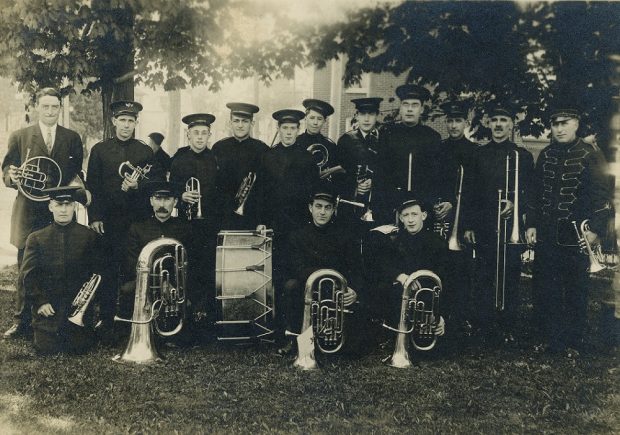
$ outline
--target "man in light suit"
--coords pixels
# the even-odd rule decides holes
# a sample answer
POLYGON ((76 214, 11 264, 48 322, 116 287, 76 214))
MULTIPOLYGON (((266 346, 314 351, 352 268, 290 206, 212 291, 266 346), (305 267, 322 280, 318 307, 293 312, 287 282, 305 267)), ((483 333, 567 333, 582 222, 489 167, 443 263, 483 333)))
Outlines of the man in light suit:
MULTIPOLYGON (((13 133, 9 138, 8 149, 2 164, 3 178, 7 187, 16 189, 20 179, 18 168, 29 158, 40 156, 49 157, 58 164, 62 172, 61 185, 66 185, 75 180, 82 167, 83 149, 81 138, 76 132, 58 125, 58 120, 61 109, 61 94, 53 88, 43 88, 37 94, 36 110, 39 119, 38 123, 21 129, 13 133)), ((52 217, 46 202, 35 202, 18 192, 12 212, 10 242, 18 248, 17 261, 20 270, 26 240, 29 234, 50 224, 52 217)), ((14 325, 4 333, 3 338, 15 338, 27 334, 30 329, 30 305, 22 283, 20 271, 17 282, 17 296, 14 317, 14 325)))

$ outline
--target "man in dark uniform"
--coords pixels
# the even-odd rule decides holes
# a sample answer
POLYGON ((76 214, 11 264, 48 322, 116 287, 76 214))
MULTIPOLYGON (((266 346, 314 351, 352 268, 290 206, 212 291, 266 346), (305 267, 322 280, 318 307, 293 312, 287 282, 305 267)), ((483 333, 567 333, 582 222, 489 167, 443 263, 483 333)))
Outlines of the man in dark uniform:
MULTIPOLYGON (((424 109, 424 103, 431 98, 429 91, 423 87, 409 84, 396 87, 396 93, 400 100, 399 114, 401 118, 399 122, 382 125, 379 133, 378 160, 379 170, 375 177, 376 194, 373 199, 376 205, 377 223, 394 223, 392 211, 398 203, 399 191, 414 192, 417 197, 428 204, 435 204, 439 198, 446 198, 447 193, 442 191, 443 185, 441 181, 443 173, 441 163, 438 158, 440 147, 441 137, 436 131, 429 127, 421 124, 420 119, 424 109)), ((443 215, 451 207, 450 203, 444 200, 435 212, 436 215, 443 215)))
POLYGON ((153 152, 149 146, 133 137, 138 118, 138 114, 142 109, 142 104, 130 101, 118 101, 109 105, 113 115, 112 121, 115 128, 115 136, 93 145, 89 158, 87 176, 87 185, 93 196, 93 201, 88 210, 89 214, 90 227, 103 236, 106 255, 108 261, 106 275, 107 288, 98 292, 102 324, 100 330, 103 335, 107 334, 112 326, 118 292, 119 278, 119 269, 126 250, 125 244, 127 232, 131 224, 148 216, 150 208, 139 192, 140 177, 130 177, 131 169, 124 165, 121 177, 121 164, 127 162, 134 167, 145 170, 151 168, 145 176, 152 180, 163 176, 161 169, 154 159, 153 152))
MULTIPOLYGON (((296 146, 304 149, 311 153, 320 171, 322 172, 339 165, 336 149, 336 145, 333 141, 322 134, 321 130, 327 119, 330 115, 334 113, 334 109, 329 103, 316 99, 306 99, 302 103, 306 110, 305 117, 306 127, 306 131, 298 136, 296 146), (327 158, 327 160, 319 165, 322 158, 327 158), (324 153, 321 147, 328 151, 326 156, 324 153)), ((330 179, 333 177, 325 177, 330 179)))
MULTIPOLYGON (((57 124, 61 106, 61 97, 59 92, 52 88, 43 88, 37 94, 37 101, 35 109, 39 117, 39 123, 14 132, 9 138, 7 152, 2 164, 4 182, 6 186, 15 189, 20 180, 18 169, 28 159, 39 156, 50 157, 59 165, 62 173, 61 185, 66 185, 76 178, 82 167, 83 153, 82 141, 77 133, 57 124)), ((12 210, 10 243, 18 249, 17 257, 18 269, 21 267, 26 239, 30 233, 47 225, 53 221, 46 202, 37 202, 27 198, 19 191, 12 210)), ((3 334, 3 338, 12 338, 24 335, 30 329, 30 304, 23 287, 21 278, 18 277, 16 286, 17 292, 13 326, 3 334)), ((59 181, 50 179, 50 183, 59 181)))
MULTIPOLYGON (((307 223, 307 200, 319 179, 317 170, 311 155, 303 148, 295 145, 299 130, 300 120, 304 118, 304 113, 298 110, 284 109, 273 113, 273 118, 278 121, 278 134, 281 141, 265 153, 257 177, 256 184, 257 202, 259 206, 259 222, 274 231, 273 244, 273 279, 275 291, 276 306, 282 303, 282 294, 285 275, 286 255, 286 242, 291 232, 307 223)), ((278 309, 276 314, 281 315, 278 309)), ((279 340, 284 339, 280 335, 279 340)))
MULTIPOLYGON (((188 267, 191 267, 193 258, 190 257, 190 251, 193 257, 191 230, 189 225, 184 219, 172 217, 172 213, 177 204, 181 186, 165 181, 155 181, 145 183, 144 189, 150 198, 150 202, 153 212, 151 217, 142 221, 133 223, 129 230, 127 238, 127 251, 123 264, 123 276, 127 281, 121 286, 121 296, 119 310, 121 317, 130 318, 132 314, 135 291, 136 266, 139 255, 148 242, 161 237, 169 237, 177 240, 183 244, 188 254, 188 267)), ((188 291, 188 297, 192 302, 197 298, 188 291)), ((188 279, 192 273, 188 272, 188 279)))
POLYGON ((497 333, 505 333, 504 340, 513 341, 510 329, 517 308, 520 279, 521 254, 525 245, 505 243, 506 255, 503 255, 504 245, 500 240, 498 251, 498 220, 502 235, 505 220, 508 224, 505 240, 509 242, 513 219, 515 180, 515 160, 518 152, 519 172, 519 221, 521 222, 527 200, 528 183, 532 179, 533 167, 533 158, 531 153, 510 141, 514 125, 515 109, 505 103, 495 103, 488 112, 492 140, 475 151, 471 173, 475 175, 464 188, 463 201, 463 220, 464 238, 467 243, 475 245, 478 263, 476 289, 474 296, 477 312, 473 313, 484 335, 490 338, 500 338, 497 333), (501 212, 498 218, 499 189, 506 195, 506 158, 510 157, 510 171, 508 175, 508 197, 501 200, 501 212), (500 301, 496 310, 496 290, 504 294, 504 303, 500 301), (498 262, 502 272, 497 280, 496 274, 498 262), (501 292, 502 281, 506 282, 501 292), (501 325, 495 325, 496 321, 501 321, 501 325))
MULTIPOLYGON (((382 98, 360 98, 351 100, 356 107, 356 118, 359 126, 355 129, 347 132, 338 140, 337 148, 340 162, 346 172, 342 178, 341 193, 346 196, 365 203, 370 207, 372 198, 371 194, 373 174, 377 171, 377 152, 378 139, 377 120, 379 113, 379 109, 382 98)), ((354 219, 351 223, 358 224, 363 213, 368 212, 368 208, 347 217, 354 219)), ((340 219, 346 218, 341 214, 340 219)))
MULTIPOLYGON (((455 222, 459 187, 462 179, 461 192, 461 204, 462 206, 463 188, 472 184, 465 181, 465 177, 471 178, 475 176, 472 172, 472 164, 474 153, 478 146, 465 137, 465 130, 468 126, 468 107, 464 101, 452 101, 444 103, 440 106, 445 115, 446 124, 449 137, 441 142, 440 160, 444 166, 444 190, 452 195, 444 199, 451 205, 443 220, 435 221, 434 230, 441 233, 447 240, 451 237, 455 222)), ((472 252, 454 250, 450 247, 449 257, 453 266, 446 275, 446 282, 451 290, 451 294, 447 295, 442 305, 454 316, 453 323, 458 327, 465 326, 464 321, 469 318, 471 282, 474 273, 468 263, 472 252)), ((459 220, 457 224, 458 234, 456 234, 458 244, 461 248, 463 215, 461 206, 459 220)))
POLYGON ((610 202, 612 194, 609 183, 605 158, 597 146, 585 142, 577 135, 581 112, 571 103, 555 101, 550 115, 552 142, 539 155, 535 171, 530 204, 531 208, 527 212, 527 243, 536 244, 533 274, 533 286, 535 309, 535 317, 539 322, 550 352, 561 352, 567 347, 582 349, 588 302, 588 256, 581 254, 574 223, 579 228, 584 220, 589 220, 589 229, 583 235, 594 248, 598 243, 598 234, 604 234, 611 211, 610 202))
MULTIPOLYGON (((315 191, 308 202, 308 208, 312 221, 291 233, 288 245, 288 270, 284 294, 284 312, 287 330, 300 333, 304 311, 304 297, 306 281, 311 274, 320 269, 333 269, 342 274, 348 283, 348 290, 344 296, 344 305, 349 306, 357 300, 359 291, 362 286, 361 279, 361 260, 355 239, 339 229, 332 220, 334 216, 336 204, 336 195, 334 187, 328 182, 323 182, 315 191)), ((358 313, 356 316, 345 316, 344 322, 347 347, 355 351, 362 350, 359 345, 363 343, 365 338, 362 329, 363 316, 358 313), (351 343, 358 344, 352 348, 351 343)))
POLYGON ((269 147, 263 142, 251 137, 251 130, 254 123, 253 116, 260 110, 257 106, 245 103, 228 103, 227 107, 231 110, 230 121, 232 136, 218 141, 213 145, 212 150, 218 165, 218 199, 222 220, 221 229, 234 230, 253 229, 257 226, 256 206, 255 202, 256 194, 250 189, 243 206, 243 215, 239 214, 239 209, 242 198, 238 197, 242 184, 247 186, 248 181, 255 177, 263 155, 269 147))
POLYGON ((199 300, 195 300, 194 311, 207 314, 208 321, 213 321, 215 313, 214 301, 215 295, 215 255, 217 240, 217 232, 220 225, 221 216, 216 195, 217 165, 214 154, 208 147, 209 140, 211 133, 211 124, 216 120, 214 115, 206 113, 189 114, 181 119, 187 126, 188 146, 179 149, 173 157, 170 175, 170 181, 186 187, 188 180, 192 177, 198 180, 200 188, 200 194, 196 191, 183 191, 179 215, 190 221, 192 232, 193 244, 196 248, 192 260, 194 264, 192 268, 193 272, 189 278, 191 288, 201 289, 203 295, 199 300), (202 219, 197 218, 199 205, 201 209, 202 219), (192 214, 187 214, 190 209, 192 214))
MULTIPOLYGON (((391 225, 384 225, 373 230, 373 242, 371 250, 375 253, 371 272, 374 276, 373 280, 377 285, 373 298, 378 302, 374 304, 376 315, 383 318, 386 324, 394 328, 398 327, 404 285, 411 274, 420 270, 428 270, 434 273, 443 280, 449 268, 447 253, 447 248, 441 237, 424 226, 429 214, 423 202, 419 201, 411 193, 401 193, 401 199, 397 207, 398 227, 391 225)), ((442 317, 436 330, 435 335, 443 335, 445 322, 442 317)), ((440 301, 449 290, 443 285, 440 301)))
POLYGON ((104 254, 101 248, 100 239, 94 231, 75 222, 73 218, 78 187, 62 187, 47 190, 50 196, 49 209, 53 215, 53 224, 34 232, 27 238, 23 261, 23 272, 24 286, 33 299, 33 312, 34 346, 39 353, 52 353, 62 351, 82 353, 92 345, 93 339, 92 325, 81 326, 68 322, 68 318, 76 307, 72 307, 72 302, 84 284, 94 273, 101 274, 101 259, 104 254))
POLYGON ((157 161, 162 169, 166 174, 170 171, 171 157, 163 150, 162 145, 164 139, 165 139, 164 135, 158 132, 154 132, 148 135, 149 140, 148 144, 153 151, 155 160, 157 161))

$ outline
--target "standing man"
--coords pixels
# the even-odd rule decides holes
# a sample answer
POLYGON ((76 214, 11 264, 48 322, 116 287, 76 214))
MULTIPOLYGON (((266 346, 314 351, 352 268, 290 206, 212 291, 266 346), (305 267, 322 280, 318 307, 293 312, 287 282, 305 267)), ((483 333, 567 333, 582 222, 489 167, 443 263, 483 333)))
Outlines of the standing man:
MULTIPOLYGON (((33 300, 33 312, 34 346, 37 351, 44 354, 66 351, 83 354, 93 343, 93 331, 91 322, 86 321, 82 327, 67 321, 76 307, 72 307, 72 302, 82 287, 94 273, 101 274, 101 261, 104 254, 101 248, 100 239, 94 231, 74 221, 75 206, 79 188, 74 186, 48 189, 50 200, 47 205, 53 216, 53 223, 45 228, 31 233, 27 240, 23 259, 22 274, 25 288, 33 300)), ((92 305, 84 306, 85 312, 91 312, 92 305)))
POLYGON ((446 199, 446 192, 442 192, 443 185, 440 181, 443 174, 442 166, 438 156, 440 148, 441 137, 435 130, 422 124, 420 119, 424 109, 424 103, 430 99, 430 93, 425 87, 409 84, 396 87, 396 94, 400 100, 399 114, 401 118, 399 122, 384 125, 380 130, 378 152, 379 172, 376 177, 376 195, 373 200, 377 206, 378 223, 394 223, 394 210, 398 204, 399 192, 412 192, 421 201, 427 204, 435 204, 440 197, 443 201, 434 213, 438 217, 447 213, 452 206, 446 199))
MULTIPOLYGON (((457 240, 460 244, 462 237, 463 206, 461 210, 458 223, 455 223, 458 191, 461 180, 460 170, 462 169, 461 206, 463 202, 463 187, 471 184, 464 179, 476 177, 472 172, 474 154, 478 146, 465 137, 465 129, 469 126, 468 115, 469 110, 465 102, 461 101, 445 102, 440 106, 445 115, 445 121, 449 137, 441 142, 440 161, 445 164, 443 181, 444 189, 449 196, 445 198, 452 206, 447 214, 443 215, 443 222, 447 222, 447 232, 444 226, 444 236, 447 240, 452 234, 454 226, 458 226, 457 240)), ((446 274, 446 282, 451 291, 446 296, 443 304, 454 317, 452 323, 457 327, 465 326, 464 321, 469 318, 471 282, 473 272, 467 261, 472 252, 450 250, 448 254, 453 266, 446 274)))
POLYGON ((99 291, 100 313, 102 322, 101 329, 103 334, 109 334, 115 312, 119 282, 119 269, 124 257, 127 232, 131 224, 148 216, 149 212, 148 205, 137 189, 142 182, 141 177, 132 177, 130 168, 126 161, 133 167, 146 173, 146 177, 152 180, 163 175, 161 170, 154 160, 153 152, 149 146, 133 137, 138 120, 138 114, 142 109, 142 105, 132 101, 117 101, 109 105, 113 115, 112 120, 115 130, 115 136, 94 145, 89 158, 87 176, 87 186, 94 196, 89 212, 90 227, 103 236, 107 262, 106 269, 106 288, 99 291))
POLYGON ((531 207, 527 213, 527 243, 536 244, 533 274, 533 286, 536 318, 540 321, 549 352, 558 353, 569 347, 582 350, 588 303, 588 256, 581 253, 575 225, 579 228, 584 220, 589 220, 589 228, 583 235, 593 248, 599 243, 598 235, 604 234, 611 211, 610 202, 612 194, 607 176, 606 160, 598 146, 584 142, 577 134, 580 120, 580 112, 573 104, 556 101, 552 107, 550 117, 552 141, 538 156, 532 189, 531 207))
MULTIPOLYGON (((19 167, 29 158, 40 156, 49 157, 59 165, 62 173, 61 185, 66 185, 76 178, 82 167, 83 153, 82 141, 76 132, 58 125, 58 120, 61 108, 61 94, 53 88, 43 88, 37 93, 35 110, 39 117, 37 124, 16 131, 9 137, 7 153, 2 164, 4 182, 6 186, 15 189, 20 181, 19 167)), ((29 234, 48 225, 53 219, 46 202, 35 202, 25 197, 22 193, 18 192, 12 211, 10 243, 18 249, 17 257, 18 269, 21 269, 25 243, 29 234)), ((30 331, 31 316, 29 302, 19 274, 16 286, 17 293, 13 325, 4 333, 3 338, 13 338, 21 336, 30 331)))
POLYGON ((203 296, 200 300, 196 300, 194 311, 206 313, 208 321, 214 320, 215 308, 213 303, 215 296, 215 259, 218 229, 221 221, 221 212, 218 207, 216 195, 217 165, 213 152, 208 147, 212 124, 216 118, 212 114, 204 113, 189 114, 181 119, 187 126, 188 146, 179 149, 175 154, 172 161, 170 176, 170 181, 183 187, 179 215, 190 222, 195 253, 193 259, 192 273, 189 277, 189 287, 202 290, 203 296), (200 188, 200 194, 196 191, 187 191, 186 186, 192 176, 197 181, 200 188), (198 207, 200 207, 202 219, 198 218, 198 207))
POLYGON ((306 99, 302 103, 306 110, 305 117, 306 127, 306 131, 297 137, 297 146, 311 153, 320 171, 322 172, 339 164, 336 153, 336 145, 333 141, 322 134, 321 130, 327 119, 330 115, 334 113, 334 108, 328 103, 324 101, 316 99, 306 99), (324 150, 328 151, 326 155, 324 150))
POLYGON ((256 213, 256 195, 252 187, 244 196, 243 188, 256 174, 263 155, 269 148, 265 143, 250 136, 254 124, 253 115, 259 111, 259 107, 246 103, 228 103, 227 106, 231 111, 229 120, 232 136, 218 141, 213 145, 212 150, 218 165, 218 179, 217 183, 222 221, 221 228, 228 230, 254 229, 258 223, 256 213), (240 208, 244 199, 243 209, 240 208))
MULTIPOLYGON (((372 207, 372 197, 371 193, 373 176, 377 171, 378 138, 377 119, 382 98, 371 97, 351 100, 356 108, 355 118, 357 119, 357 128, 347 132, 339 139, 337 147, 339 160, 346 172, 342 178, 342 193, 346 196, 365 203, 367 207, 366 212, 372 207)), ((357 224, 362 215, 363 211, 350 217, 356 219, 355 224, 357 224)))
POLYGON ((155 159, 166 174, 170 171, 171 157, 163 150, 162 145, 164 139, 165 139, 164 135, 158 132, 154 132, 148 135, 149 140, 148 145, 153 151, 155 159))
POLYGON ((495 103, 488 113, 492 140, 475 151, 471 173, 475 175, 464 189, 463 225, 465 242, 475 245, 478 263, 476 290, 477 312, 473 313, 482 332, 488 339, 499 338, 496 334, 500 332, 505 334, 504 339, 512 341, 511 328, 517 307, 520 278, 521 254, 524 248, 523 244, 509 244, 515 196, 515 153, 518 153, 519 160, 518 177, 519 187, 518 192, 520 205, 519 212, 519 228, 523 227, 522 218, 527 200, 528 185, 533 173, 533 158, 530 152, 518 146, 510 140, 514 127, 515 110, 507 104, 495 103), (500 216, 498 216, 498 195, 500 189, 505 196, 507 189, 510 193, 507 200, 502 199, 500 216), (496 291, 499 286, 499 293, 504 295, 503 312, 501 316, 497 314, 502 311, 501 303, 496 308, 496 291), (502 234, 505 221, 509 222, 507 234, 498 241, 498 222, 502 234), (506 158, 510 157, 510 172, 506 173, 506 158), (506 242, 506 254, 504 257, 504 238, 506 242), (501 272, 496 276, 498 268, 501 272))

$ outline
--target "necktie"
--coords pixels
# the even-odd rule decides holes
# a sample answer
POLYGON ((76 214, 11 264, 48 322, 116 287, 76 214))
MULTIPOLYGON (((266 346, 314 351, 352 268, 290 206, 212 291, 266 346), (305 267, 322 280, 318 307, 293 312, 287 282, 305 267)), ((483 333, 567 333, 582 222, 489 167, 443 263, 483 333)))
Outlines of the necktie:
POLYGON ((46 143, 49 155, 50 153, 51 155, 53 145, 51 131, 51 129, 47 129, 46 143))

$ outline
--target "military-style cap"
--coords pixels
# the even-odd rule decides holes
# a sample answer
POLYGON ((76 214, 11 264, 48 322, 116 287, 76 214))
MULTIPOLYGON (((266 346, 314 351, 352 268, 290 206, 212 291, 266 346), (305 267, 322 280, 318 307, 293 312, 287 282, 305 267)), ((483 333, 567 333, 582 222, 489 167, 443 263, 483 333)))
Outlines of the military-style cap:
POLYGON ((334 204, 336 203, 337 195, 333 183, 326 181, 321 181, 314 188, 310 197, 310 203, 315 200, 324 200, 334 204))
POLYGON ((293 109, 283 109, 275 112, 272 115, 273 118, 278 121, 278 124, 289 123, 295 123, 299 124, 300 120, 304 118, 305 114, 302 111, 293 109))
POLYGON ((512 119, 516 116, 516 109, 513 105, 506 102, 492 102, 488 110, 488 116, 492 118, 492 117, 497 116, 504 116, 508 117, 512 119))
POLYGON ((355 106, 357 111, 366 113, 371 112, 379 112, 380 104, 383 100, 383 98, 373 97, 363 98, 352 99, 351 101, 355 106))
POLYGON ((180 192, 180 186, 176 183, 171 182, 163 180, 159 180, 155 181, 149 181, 144 184, 144 192, 150 197, 175 197, 179 196, 180 192))
POLYGON ((110 110, 112 111, 113 117, 117 117, 123 115, 127 115, 132 116, 137 118, 139 113, 144 107, 139 103, 134 101, 130 101, 121 100, 110 103, 110 110))
POLYGON ((255 105, 247 103, 236 102, 226 103, 226 107, 231 110, 231 114, 237 116, 247 118, 252 118, 254 114, 259 111, 259 107, 255 105))
POLYGON ((397 87, 395 91, 396 94, 400 100, 415 99, 419 100, 423 102, 430 99, 430 91, 424 87, 412 84, 406 84, 397 87))
POLYGON ((69 203, 82 198, 78 193, 82 188, 78 186, 63 186, 59 187, 45 189, 42 191, 49 195, 50 199, 60 203, 69 203))
POLYGON ((463 101, 450 101, 442 104, 440 106, 441 109, 447 117, 452 118, 462 118, 467 119, 469 110, 468 109, 468 105, 463 101))
POLYGON ((313 110, 319 113, 325 117, 327 117, 334 113, 334 108, 328 103, 324 101, 316 99, 305 99, 301 104, 308 110, 313 110))
POLYGON ((581 110, 579 106, 569 101, 559 99, 554 101, 550 104, 549 117, 551 121, 557 120, 559 118, 563 118, 560 120, 575 119, 580 119, 581 115, 581 110))
POLYGON ((413 206, 418 205, 422 211, 426 211, 425 204, 420 200, 411 192, 403 192, 400 196, 399 202, 396 208, 396 211, 401 212, 405 209, 413 206))
POLYGON ((188 125, 188 128, 191 128, 195 126, 200 126, 200 125, 209 127, 214 122, 216 118, 214 115, 206 113, 196 113, 194 114, 187 115, 182 118, 182 122, 188 125))
POLYGON ((158 132, 154 132, 148 135, 148 137, 152 139, 159 147, 165 138, 164 135, 158 132))

